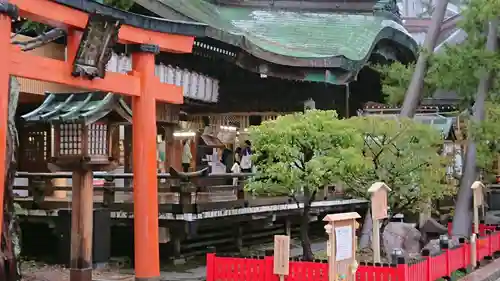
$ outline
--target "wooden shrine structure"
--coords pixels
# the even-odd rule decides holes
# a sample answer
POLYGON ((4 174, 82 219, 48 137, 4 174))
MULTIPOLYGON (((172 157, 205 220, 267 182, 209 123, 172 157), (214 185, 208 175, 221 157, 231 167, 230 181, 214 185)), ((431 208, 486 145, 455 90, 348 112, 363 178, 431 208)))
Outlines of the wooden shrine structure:
MULTIPOLYGON (((70 7, 50 0, 8 0, 0 3, 0 30, 3 67, 0 73, 0 124, 4 124, 0 129, 0 183, 5 181, 6 130, 10 76, 57 83, 93 91, 111 92, 117 95, 131 96, 133 112, 132 123, 141 124, 133 129, 134 164, 135 260, 135 272, 137 280, 151 280, 159 278, 158 219, 158 207, 156 157, 156 101, 177 104, 183 103, 182 87, 162 83, 155 76, 155 55, 161 51, 181 53, 191 53, 195 36, 203 35, 205 26, 201 24, 164 21, 137 17, 129 18, 121 12, 110 9, 96 16, 82 0, 79 6, 70 7), (67 31, 66 61, 62 61, 25 53, 10 44, 12 22, 20 17, 63 28, 67 31), (130 45, 132 52, 132 72, 125 74, 105 72, 104 67, 110 58, 106 43, 111 47, 114 40, 130 45), (97 45, 92 45, 97 27, 101 26, 104 34, 109 37, 97 45)), ((69 157, 62 157, 63 147, 60 148, 59 166, 70 165, 73 171, 82 171, 79 177, 74 176, 73 187, 72 218, 73 229, 78 232, 72 242, 72 256, 71 280, 91 280, 92 264, 91 260, 93 199, 91 171, 87 164, 109 163, 112 158, 112 150, 98 151, 106 158, 94 158, 89 156, 89 147, 82 146, 89 140, 81 141, 79 152, 69 157)), ((89 128, 80 126, 81 138, 89 138, 89 128)), ((89 106, 86 113, 73 117, 79 120, 87 114, 97 109, 89 106)), ((55 115, 53 111, 39 117, 43 120, 55 115)), ((3 202, 4 191, 3 187, 0 191, 0 202, 3 202)), ((3 221, 3 204, 0 211, 0 221, 3 221)), ((72 115, 76 110, 70 110, 62 114, 72 115)), ((60 135, 67 131, 59 130, 60 135)))
MULTIPOLYGON (((61 44, 67 55, 56 59, 33 53, 24 53, 5 41, 2 54, 6 65, 1 73, 6 80, 10 75, 26 79, 50 82, 83 91, 49 90, 42 105, 23 110, 21 150, 29 152, 19 164, 25 168, 18 175, 28 179, 32 198, 15 198, 23 206, 37 206, 28 210, 52 213, 67 202, 43 200, 48 184, 43 182, 57 178, 72 178, 68 172, 85 171, 85 176, 73 181, 73 186, 56 186, 60 190, 73 190, 73 224, 81 220, 86 222, 85 234, 91 230, 91 205, 110 208, 116 218, 134 218, 135 260, 136 277, 142 281, 159 277, 158 253, 159 219, 184 223, 172 225, 171 229, 195 229, 193 220, 226 216, 273 214, 281 210, 286 218, 293 209, 286 198, 249 198, 241 187, 224 184, 229 178, 193 177, 193 185, 178 184, 180 177, 165 173, 180 163, 181 140, 189 133, 195 140, 192 150, 196 160, 208 152, 228 144, 217 134, 225 129, 243 139, 247 127, 289 112, 303 110, 305 100, 313 99, 320 109, 337 109, 342 116, 354 112, 360 103, 380 94, 380 79, 365 65, 369 62, 411 61, 415 59, 416 43, 400 26, 402 22, 392 7, 383 7, 383 1, 363 0, 363 12, 371 11, 375 15, 362 18, 341 14, 331 8, 340 4, 346 10, 352 10, 341 1, 334 1, 313 12, 329 14, 318 23, 311 21, 298 33, 282 32, 282 28, 308 18, 308 9, 294 9, 289 13, 286 6, 267 16, 274 18, 281 13, 286 13, 288 23, 281 26, 280 21, 264 22, 275 33, 262 35, 277 42, 277 48, 250 39, 260 28, 253 29, 244 37, 229 15, 243 12, 244 8, 202 0, 186 1, 189 10, 177 5, 178 1, 135 1, 147 8, 148 3, 162 6, 155 10, 163 19, 125 12, 92 1, 76 0, 9 0, 2 20, 4 39, 20 17, 62 28, 68 32, 61 44), (88 25, 100 21, 112 23, 117 32, 108 37, 117 44, 104 50, 97 66, 84 59, 94 52, 83 44, 91 35, 88 25), (106 174, 95 172, 94 177, 104 178, 103 184, 94 188, 102 198, 102 202, 93 202, 91 197, 90 171, 106 170, 117 165, 119 146, 124 146, 124 173, 106 174), (364 26, 370 26, 370 39, 361 47, 354 41, 347 42, 345 34, 358 34, 364 26), (297 38, 311 42, 311 50, 286 47, 297 38), (165 165, 158 167, 158 146, 168 155, 165 165), (123 145, 117 142, 117 125, 125 127, 123 145), (197 7, 210 11, 224 11, 204 19, 197 7), (114 180, 130 181, 133 176, 133 185, 115 186, 114 180), (202 131, 208 127, 215 128, 216 133, 209 137, 202 131), (121 190, 134 200, 119 200, 121 190), (78 201, 76 188, 86 186, 78 201), (336 34, 326 39, 320 34, 336 34), (336 53, 353 49, 356 53, 336 53), (336 31, 347 26, 354 30, 336 31), (322 31, 312 35, 307 30, 322 31), (47 172, 68 171, 58 174, 47 172), (84 211, 76 216, 75 210, 84 211), (369 93, 366 97, 357 93, 369 93)), ((326 190, 315 209, 320 210, 345 204, 366 204, 364 200, 335 200, 326 190)), ((74 247, 72 257, 80 256, 89 262, 88 240, 74 247)), ((260 25, 252 15, 258 14, 261 6, 250 7, 251 14, 245 16, 253 28, 260 25)), ((81 275, 90 273, 87 264, 78 263, 73 270, 81 275)), ((0 109, 7 107, 8 87, 3 85, 0 109)), ((5 139, 5 129, 0 128, 0 140, 5 139)), ((4 145, 0 143, 0 155, 5 155, 4 145)), ((5 177, 3 169, 0 165, 0 180, 5 177)), ((306 1, 313 6, 322 1, 306 1)), ((176 241, 174 248, 181 248, 176 241)))

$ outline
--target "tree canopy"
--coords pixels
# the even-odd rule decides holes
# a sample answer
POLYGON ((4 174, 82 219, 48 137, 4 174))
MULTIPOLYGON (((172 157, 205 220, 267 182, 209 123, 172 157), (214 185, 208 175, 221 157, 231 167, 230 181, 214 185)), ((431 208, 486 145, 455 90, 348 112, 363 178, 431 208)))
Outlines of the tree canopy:
MULTIPOLYGON (((431 97, 437 89, 456 92, 460 99, 462 108, 468 108, 474 100, 481 74, 485 71, 492 71, 495 75, 490 93, 489 99, 497 101, 500 87, 498 76, 500 68, 500 52, 491 53, 485 50, 487 23, 500 14, 500 2, 495 0, 470 0, 467 4, 467 8, 462 11, 463 20, 457 25, 467 33, 467 37, 463 43, 452 46, 448 45, 441 52, 430 54, 427 70, 424 81, 423 97, 431 97)), ((393 105, 400 105, 403 100, 414 70, 414 64, 404 65, 397 62, 389 65, 373 67, 382 74, 383 90, 387 102, 393 105)))
POLYGON ((390 198, 391 209, 396 212, 407 211, 419 211, 421 203, 453 194, 455 189, 447 179, 447 171, 451 161, 451 157, 442 153, 444 144, 443 135, 435 127, 417 122, 411 119, 390 119, 378 117, 358 117, 340 120, 334 111, 319 111, 315 110, 280 117, 273 121, 265 122, 261 125, 250 129, 251 137, 255 153, 253 157, 259 174, 250 181, 247 187, 251 192, 270 194, 287 194, 299 202, 307 201, 311 202, 315 192, 322 187, 343 182, 345 194, 358 198, 368 198, 367 189, 374 182, 383 181, 393 189, 390 198))
POLYGON ((305 113, 296 113, 279 117, 275 120, 265 122, 258 126, 250 128, 250 135, 254 152, 253 160, 257 168, 258 176, 249 182, 247 187, 250 191, 258 193, 286 194, 298 201, 298 195, 309 194, 307 200, 311 200, 312 196, 318 189, 335 182, 344 171, 361 171, 365 169, 366 162, 361 152, 363 147, 363 137, 344 120, 339 120, 335 111, 326 111, 312 110, 305 113))
POLYGON ((312 260, 313 256, 308 232, 309 222, 309 213, 316 194, 319 189, 337 182, 342 173, 349 171, 360 173, 365 169, 367 163, 362 153, 363 143, 363 137, 344 120, 339 120, 335 111, 308 110, 304 113, 296 113, 279 117, 275 120, 264 122, 259 126, 249 128, 254 153, 252 157, 258 174, 246 184, 249 191, 259 194, 285 194, 291 197, 298 205, 303 204, 301 219, 301 240, 303 251, 303 257, 307 260, 312 260))
POLYGON ((447 181, 447 170, 451 162, 449 156, 442 153, 444 143, 442 134, 434 127, 405 118, 389 119, 379 116, 371 116, 369 117, 357 117, 344 121, 357 130, 357 134, 364 136, 363 152, 369 163, 365 170, 347 170, 341 172, 341 180, 346 187, 345 192, 355 197, 368 197, 367 190, 370 184, 379 181, 385 182, 392 190, 389 195, 389 205, 394 213, 409 211, 415 213, 419 211, 423 203, 453 194, 455 188, 447 181))

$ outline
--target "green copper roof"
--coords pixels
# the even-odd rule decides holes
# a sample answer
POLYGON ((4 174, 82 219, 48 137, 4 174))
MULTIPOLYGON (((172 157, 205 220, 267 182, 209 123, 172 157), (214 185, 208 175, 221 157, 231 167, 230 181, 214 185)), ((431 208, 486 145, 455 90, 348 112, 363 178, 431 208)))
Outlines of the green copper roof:
POLYGON ((92 92, 90 93, 57 93, 59 94, 48 93, 43 103, 37 108, 31 112, 21 116, 25 121, 32 122, 67 123, 81 123, 88 125, 97 121, 114 111, 126 121, 132 122, 132 111, 120 95, 116 95, 111 93, 92 92))
POLYGON ((322 68, 339 67, 349 71, 358 70, 365 64, 377 43, 385 39, 395 42, 408 51, 415 53, 417 45, 401 24, 388 17, 371 15, 353 14, 342 14, 330 12, 315 12, 276 10, 256 8, 225 6, 217 6, 203 0, 190 0, 186 1, 172 0, 157 0, 171 9, 192 19, 207 24, 212 28, 207 29, 207 36, 241 47, 256 57, 278 64, 292 66, 322 68))

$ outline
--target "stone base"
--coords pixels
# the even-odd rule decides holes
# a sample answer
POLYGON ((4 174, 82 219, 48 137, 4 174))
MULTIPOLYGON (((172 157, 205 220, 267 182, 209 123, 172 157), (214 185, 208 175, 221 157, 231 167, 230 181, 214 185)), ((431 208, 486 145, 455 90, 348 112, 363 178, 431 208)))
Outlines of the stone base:
POLYGON ((85 269, 70 269, 70 281, 92 281, 92 268, 87 268, 85 269))
POLYGON ((149 277, 143 278, 135 277, 135 281, 160 281, 161 279, 161 277, 157 276, 159 277, 149 277))

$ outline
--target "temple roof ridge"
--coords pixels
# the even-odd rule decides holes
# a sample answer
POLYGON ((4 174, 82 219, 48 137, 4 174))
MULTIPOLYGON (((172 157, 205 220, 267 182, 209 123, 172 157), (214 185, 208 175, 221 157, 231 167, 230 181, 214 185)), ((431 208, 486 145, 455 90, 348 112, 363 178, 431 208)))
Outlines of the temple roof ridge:
POLYGON ((99 92, 83 92, 79 93, 47 93, 44 102, 36 109, 20 117, 27 122, 64 123, 81 123, 88 125, 97 121, 105 117, 112 112, 116 112, 121 118, 128 122, 132 123, 132 111, 121 95, 111 93, 99 92))

